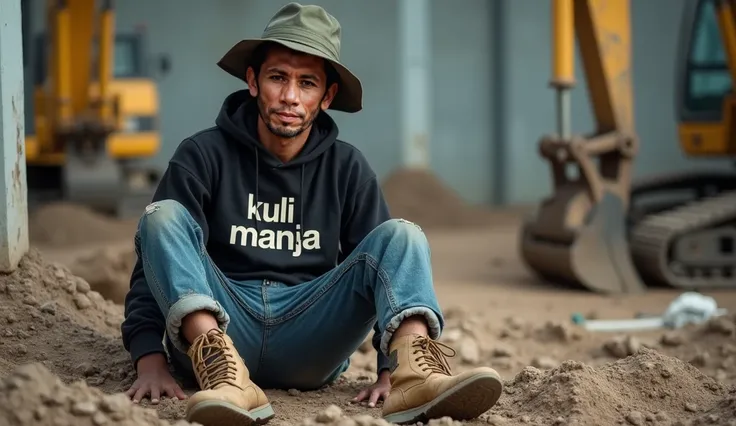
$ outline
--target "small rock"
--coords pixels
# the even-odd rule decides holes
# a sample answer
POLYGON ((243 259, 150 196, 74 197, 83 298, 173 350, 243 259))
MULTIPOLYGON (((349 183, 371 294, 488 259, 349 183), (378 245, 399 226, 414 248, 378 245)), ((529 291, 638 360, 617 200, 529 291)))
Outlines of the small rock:
POLYGON ((60 265, 54 265, 55 268, 54 275, 57 279, 62 279, 66 277, 66 275, 64 271, 60 265))
POLYGON ((640 426, 644 424, 645 423, 645 419, 642 413, 637 411, 632 411, 627 414, 625 418, 628 423, 635 426, 640 426))
POLYGON ((84 279, 80 277, 76 277, 75 284, 77 293, 78 292, 84 294, 88 293, 91 289, 90 284, 84 279))
POLYGON ((477 364, 480 360, 480 349, 475 339, 469 338, 464 338, 460 343, 459 350, 459 354, 461 359, 464 363, 471 364, 477 364))
POLYGON ((301 393, 299 390, 295 389, 291 388, 293 389, 288 389, 287 394, 294 397, 301 395, 301 393))
POLYGON ((74 296, 74 302, 78 309, 83 310, 88 308, 92 306, 92 304, 90 300, 86 295, 79 293, 74 296))
POLYGON ((498 415, 492 415, 488 417, 487 422, 488 424, 496 426, 504 426, 508 424, 507 420, 505 418, 498 415))
POLYGON ((122 412, 129 407, 131 403, 128 397, 123 393, 117 393, 119 394, 106 395, 102 400, 100 404, 100 408, 107 413, 113 413, 122 412))
POLYGON ((686 403, 684 408, 685 408, 686 411, 691 412, 696 412, 698 411, 698 407, 696 404, 692 403, 686 403))
POLYGON ((684 342, 683 336, 673 332, 669 332, 671 333, 666 333, 662 335, 660 339, 660 343, 665 346, 674 347, 681 346, 684 342))
POLYGON ((725 316, 719 316, 710 319, 707 324, 707 329, 712 332, 719 333, 727 336, 731 336, 736 335, 736 322, 732 321, 729 317, 725 316))
POLYGON ((47 314, 54 315, 56 314, 56 303, 52 301, 51 301, 44 304, 40 307, 40 311, 47 314))
POLYGON ((499 358, 506 357, 512 357, 514 353, 513 349, 510 347, 504 345, 501 345, 494 347, 492 351, 492 356, 495 357, 499 358))
POLYGON ((604 343, 603 349, 611 355, 618 358, 625 358, 638 352, 641 348, 641 343, 635 337, 629 336, 619 337, 610 340, 604 343))
POLYGON ((442 340, 448 343, 454 343, 458 341, 462 338, 462 331, 458 329, 454 328, 450 328, 452 329, 447 329, 443 331, 441 340, 442 340))
POLYGON ((104 305, 105 301, 104 297, 98 292, 93 290, 90 290, 86 295, 94 305, 104 305))
POLYGON ((692 364, 698 367, 705 367, 709 362, 710 358, 710 354, 707 352, 703 352, 696 354, 690 362, 692 364))
POLYGON ((426 424, 429 426, 455 426, 456 424, 460 425, 460 422, 456 422, 450 417, 446 416, 441 418, 436 419, 432 419, 426 424))
POLYGON ((518 330, 522 329, 524 325, 524 321, 521 318, 517 317, 509 317, 505 319, 505 322, 508 327, 513 330, 518 330))
POLYGON ((323 411, 316 416, 315 420, 320 423, 331 423, 336 421, 342 417, 342 410, 336 405, 332 404, 323 411))
POLYGON ((668 415, 664 412, 660 412, 662 411, 655 413, 655 419, 660 422, 668 422, 669 420, 669 419, 668 415))
POLYGON ((108 423, 109 419, 102 413, 100 412, 96 412, 92 418, 92 422, 97 426, 102 426, 108 423))
POLYGON ((89 416, 97 412, 97 408, 94 403, 90 402, 79 402, 72 405, 71 410, 71 414, 78 416, 89 416))
POLYGON ((23 303, 30 306, 37 306, 38 304, 38 302, 36 298, 32 295, 28 295, 23 299, 23 303))
POLYGON ((558 365, 557 361, 549 357, 545 357, 536 357, 531 360, 531 365, 534 367, 545 370, 553 369, 558 365))

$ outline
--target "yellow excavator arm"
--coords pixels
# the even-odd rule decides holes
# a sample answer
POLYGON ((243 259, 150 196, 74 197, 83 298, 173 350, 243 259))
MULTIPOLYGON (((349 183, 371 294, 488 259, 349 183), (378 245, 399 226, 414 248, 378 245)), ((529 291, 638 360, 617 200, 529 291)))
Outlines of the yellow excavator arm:
MULTIPOLYGON (((558 133, 542 138, 539 143, 540 154, 551 165, 553 185, 552 195, 543 200, 534 216, 524 223, 521 234, 521 256, 530 268, 546 279, 575 284, 602 293, 642 292, 647 284, 657 282, 684 288, 711 287, 736 287, 736 174, 709 171, 650 178, 632 182, 633 164, 639 144, 634 121, 630 0, 552 0, 552 85, 557 92, 558 133), (570 134, 570 92, 575 84, 574 65, 575 39, 579 48, 596 125, 590 134, 582 136, 570 134)), ((680 33, 682 53, 678 59, 678 123, 681 147, 688 156, 728 156, 736 155, 736 101, 732 85, 736 78, 736 0, 687 0, 680 33)))
POLYGON ((43 116, 40 121, 44 123, 44 131, 37 134, 40 153, 65 151, 65 143, 81 142, 77 136, 81 127, 97 134, 96 140, 102 140, 114 130, 119 120, 114 114, 116 100, 110 96, 114 42, 114 19, 111 1, 105 0, 99 9, 96 0, 47 1, 47 21, 51 47, 50 51, 46 84, 38 89, 37 100, 43 104, 43 116), (71 141, 58 135, 74 135, 71 141), (90 88, 97 85, 96 96, 90 88))

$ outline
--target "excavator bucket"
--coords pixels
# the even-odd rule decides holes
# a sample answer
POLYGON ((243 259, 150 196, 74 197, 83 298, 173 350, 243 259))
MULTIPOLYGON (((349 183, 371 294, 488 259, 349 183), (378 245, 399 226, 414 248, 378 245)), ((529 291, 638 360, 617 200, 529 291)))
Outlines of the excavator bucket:
POLYGON ((524 224, 522 232, 521 253, 527 265, 542 277, 552 281, 578 285, 595 292, 610 294, 644 292, 645 288, 634 268, 627 242, 626 211, 623 200, 611 191, 604 192, 599 202, 586 210, 583 193, 565 197, 565 192, 561 192, 561 198, 552 198, 542 205, 539 213, 524 224), (569 227, 577 212, 588 210, 587 214, 583 213, 580 224, 574 229, 569 227))

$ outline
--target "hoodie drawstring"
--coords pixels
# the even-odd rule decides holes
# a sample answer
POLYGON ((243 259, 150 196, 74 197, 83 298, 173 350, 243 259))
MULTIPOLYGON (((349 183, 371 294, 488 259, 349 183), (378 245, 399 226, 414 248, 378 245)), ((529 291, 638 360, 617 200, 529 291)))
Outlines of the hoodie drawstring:
POLYGON ((300 202, 300 219, 301 233, 305 232, 306 227, 304 219, 304 187, 305 165, 303 164, 301 165, 300 188, 299 196, 300 202))
MULTIPOLYGON (((256 180, 255 197, 255 201, 256 211, 258 210, 259 204, 259 162, 260 164, 258 149, 254 147, 256 167, 256 180)), ((255 227, 257 232, 260 233, 259 225, 259 221, 255 219, 255 227)))

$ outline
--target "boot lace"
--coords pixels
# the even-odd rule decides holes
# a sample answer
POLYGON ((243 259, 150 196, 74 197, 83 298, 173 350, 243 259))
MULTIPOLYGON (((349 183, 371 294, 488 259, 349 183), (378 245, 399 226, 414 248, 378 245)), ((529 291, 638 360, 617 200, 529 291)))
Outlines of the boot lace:
POLYGON ((413 354, 418 355, 415 359, 423 371, 430 371, 436 373, 447 375, 452 375, 450 366, 447 360, 448 357, 455 357, 456 351, 445 344, 433 340, 425 336, 420 336, 415 339, 412 345, 415 348, 413 354))
POLYGON ((228 350, 226 342, 221 332, 217 332, 213 331, 196 340, 193 345, 193 360, 196 367, 201 389, 212 389, 222 384, 237 386, 236 377, 236 362, 232 353, 228 350))

